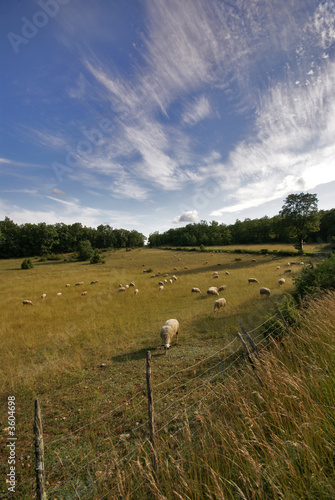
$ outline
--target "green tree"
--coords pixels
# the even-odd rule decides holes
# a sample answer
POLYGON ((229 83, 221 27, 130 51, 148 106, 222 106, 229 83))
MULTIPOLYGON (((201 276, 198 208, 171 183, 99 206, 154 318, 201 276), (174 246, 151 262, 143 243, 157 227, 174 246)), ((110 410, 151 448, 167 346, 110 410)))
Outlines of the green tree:
POLYGON ((91 244, 89 240, 84 240, 79 243, 78 248, 78 258, 80 261, 84 261, 89 259, 94 255, 94 251, 91 244))
POLYGON ((280 215, 285 222, 285 225, 291 237, 293 237, 296 241, 296 247, 300 253, 303 253, 303 247, 304 241, 310 234, 319 230, 320 222, 317 205, 318 201, 316 194, 304 193, 298 194, 291 194, 287 197, 280 213, 280 215))

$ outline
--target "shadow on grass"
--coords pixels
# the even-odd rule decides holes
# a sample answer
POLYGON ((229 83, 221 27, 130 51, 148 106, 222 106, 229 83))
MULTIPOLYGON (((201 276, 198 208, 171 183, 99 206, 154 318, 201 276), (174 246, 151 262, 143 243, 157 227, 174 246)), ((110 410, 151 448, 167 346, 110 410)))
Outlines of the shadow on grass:
POLYGON ((152 357, 158 357, 163 356, 165 355, 163 347, 151 346, 147 346, 149 347, 144 348, 131 352, 119 355, 112 357, 112 360, 119 363, 123 363, 129 361, 133 361, 146 359, 146 355, 147 351, 151 352, 152 357))

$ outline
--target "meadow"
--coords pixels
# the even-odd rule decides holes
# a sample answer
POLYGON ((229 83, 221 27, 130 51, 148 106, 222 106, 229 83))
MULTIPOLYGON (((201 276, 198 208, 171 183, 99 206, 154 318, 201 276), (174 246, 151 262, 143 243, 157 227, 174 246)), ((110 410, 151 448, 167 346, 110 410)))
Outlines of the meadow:
MULTIPOLYGON (((140 493, 130 496, 124 480, 122 467, 114 464, 131 450, 139 453, 141 440, 146 439, 145 359, 147 350, 151 350, 155 398, 162 399, 178 385, 179 389, 172 398, 177 400, 184 394, 189 375, 199 372, 194 366, 204 361, 206 367, 216 362, 225 347, 234 344, 240 322, 246 330, 251 330, 261 323, 266 315, 273 314, 275 305, 280 304, 285 293, 293 291, 293 276, 300 271, 300 265, 291 266, 292 275, 285 275, 286 283, 279 289, 278 279, 283 276, 289 260, 300 261, 299 257, 293 258, 256 255, 243 254, 171 251, 144 248, 129 251, 121 250, 104 253, 105 264, 91 265, 85 262, 72 262, 67 255, 64 260, 55 262, 34 260, 34 269, 20 270, 21 259, 0 261, 0 297, 2 308, 0 323, 1 357, 1 392, 3 402, 13 393, 16 397, 19 441, 20 480, 27 481, 23 488, 23 498, 30 498, 33 485, 33 463, 32 422, 33 400, 38 397, 41 403, 47 449, 46 464, 48 484, 53 488, 52 498, 102 498, 104 488, 116 481, 119 498, 143 498, 140 493), (176 317, 181 325, 179 346, 171 348, 165 357, 158 332, 166 319, 176 317), (207 287, 224 285, 228 288, 219 295, 227 299, 227 307, 214 315, 213 308, 214 298, 206 295, 207 287), (164 274, 179 278, 159 292, 158 285, 164 274), (118 293, 119 284, 128 284, 134 280, 139 292, 135 297, 132 286, 126 292, 118 293), (260 297, 259 286, 267 286, 272 292, 269 298, 260 297), (191 294, 191 287, 200 287, 202 295, 191 294), (248 277, 257 277, 259 284, 247 284, 248 277), (24 299, 33 301, 33 307, 21 305, 24 299), (94 458, 108 451, 103 460, 94 458), (213 271, 219 272, 219 279, 213 279, 213 271), (158 387, 167 380, 163 393, 158 387), (63 447, 52 444, 59 439, 63 447), (97 424, 87 425, 101 417, 97 424), (44 292, 47 296, 43 301, 40 297, 44 292), (179 372, 186 376, 184 383, 179 372), (120 411, 110 412, 120 406, 120 411), (99 482, 100 474, 105 479, 99 482)), ((195 379, 187 388, 194 390, 187 402, 195 403, 209 391, 195 379)), ((168 412, 157 423, 163 428, 174 414, 168 412)), ((176 427, 176 418, 163 431, 170 434, 176 427)), ((235 355, 235 345, 225 351, 225 356, 235 355)), ((1 416, 2 431, 5 436, 6 414, 1 416)), ((152 498, 162 498, 151 491, 152 498)), ((140 467, 147 461, 144 456, 140 467)), ((7 491, 2 483, 1 492, 7 491)), ((189 498, 208 498, 203 496, 189 498)))

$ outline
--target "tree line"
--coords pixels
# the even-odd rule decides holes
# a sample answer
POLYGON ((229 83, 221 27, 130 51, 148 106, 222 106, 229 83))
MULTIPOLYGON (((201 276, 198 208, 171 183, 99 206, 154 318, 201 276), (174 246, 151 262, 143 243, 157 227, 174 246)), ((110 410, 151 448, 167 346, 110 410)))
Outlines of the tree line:
POLYGON ((289 195, 286 199, 281 212, 272 218, 266 216, 259 219, 247 219, 243 221, 237 220, 234 224, 228 225, 214 221, 208 222, 203 220, 199 223, 194 223, 181 227, 169 230, 161 234, 157 232, 150 234, 148 241, 149 246, 153 247, 166 246, 209 246, 278 243, 294 243, 297 249, 302 252, 304 241, 330 242, 335 236, 335 209, 317 211, 317 199, 315 195, 301 193, 297 195, 289 195))
POLYGON ((37 224, 27 223, 20 225, 17 224, 7 217, 0 222, 0 258, 10 258, 34 256, 40 256, 52 254, 60 254, 73 252, 77 252, 83 242, 89 242, 94 249, 115 248, 115 249, 124 248, 142 247, 146 239, 144 235, 135 230, 115 229, 108 225, 100 225, 96 228, 87 227, 78 222, 70 225, 63 223, 58 223, 50 225, 43 222, 37 224))

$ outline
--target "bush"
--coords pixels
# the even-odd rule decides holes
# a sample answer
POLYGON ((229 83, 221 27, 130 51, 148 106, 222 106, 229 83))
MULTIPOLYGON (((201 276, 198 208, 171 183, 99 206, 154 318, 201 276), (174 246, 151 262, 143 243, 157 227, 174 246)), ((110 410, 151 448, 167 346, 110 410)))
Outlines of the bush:
POLYGON ((332 254, 330 257, 315 267, 308 268, 304 268, 299 276, 295 280, 295 285, 299 296, 303 298, 307 295, 316 296, 323 290, 335 290, 335 254, 332 254))
POLYGON ((200 251, 203 252, 205 251, 205 247, 202 243, 200 246, 200 251))
POLYGON ((91 244, 89 240, 84 240, 79 243, 78 248, 78 258, 80 261, 84 261, 89 259, 93 256, 94 252, 94 251, 91 244))
POLYGON ((103 258, 102 258, 100 254, 96 249, 90 260, 90 264, 94 264, 103 263, 105 262, 103 258))
POLYGON ((24 259, 22 263, 21 264, 21 269, 30 269, 34 267, 33 262, 28 258, 29 259, 24 259))

